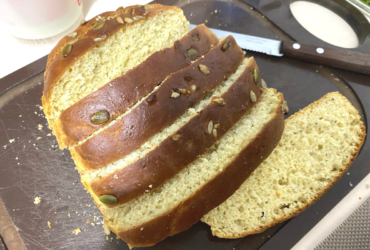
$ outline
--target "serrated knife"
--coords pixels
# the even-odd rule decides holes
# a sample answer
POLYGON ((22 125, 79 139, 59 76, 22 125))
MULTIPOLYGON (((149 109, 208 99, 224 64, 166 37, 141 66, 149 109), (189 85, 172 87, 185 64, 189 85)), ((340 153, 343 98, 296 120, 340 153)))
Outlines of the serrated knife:
MULTIPOLYGON (((326 48, 290 41, 284 41, 264 38, 232 32, 210 28, 211 31, 219 38, 232 35, 242 49, 263 53, 270 55, 279 57, 284 56, 301 60, 317 64, 351 71, 370 75, 370 55, 357 52, 347 49, 326 48)), ((190 24, 190 29, 194 28, 197 25, 190 24)))

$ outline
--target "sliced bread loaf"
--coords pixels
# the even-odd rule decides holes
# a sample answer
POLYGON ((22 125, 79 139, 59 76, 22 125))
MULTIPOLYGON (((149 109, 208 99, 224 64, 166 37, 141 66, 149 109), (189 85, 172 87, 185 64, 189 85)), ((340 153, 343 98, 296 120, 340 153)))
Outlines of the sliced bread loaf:
POLYGON ((203 100, 189 110, 172 124, 151 138, 139 148, 127 156, 101 169, 82 175, 82 182, 92 190, 97 197, 102 197, 101 201, 104 203, 105 195, 113 196, 117 199, 115 203, 108 199, 108 205, 118 205, 129 201, 156 188, 175 175, 205 152, 231 128, 257 101, 261 93, 261 82, 254 83, 253 72, 258 72, 258 67, 253 58, 245 58, 235 73, 206 96, 203 100))
POLYGON ((106 225, 132 247, 145 246, 150 246, 162 240, 168 236, 175 234, 188 228, 195 223, 206 213, 220 204, 235 192, 250 174, 272 151, 279 141, 284 127, 284 120, 281 106, 284 98, 273 89, 266 89, 262 94, 258 103, 243 115, 225 135, 205 153, 161 186, 152 191, 124 204, 111 208, 104 205, 93 195, 95 201, 104 216, 106 225))
POLYGON ((316 102, 288 118, 285 123, 285 129, 281 140, 273 152, 251 175, 235 193, 226 201, 203 217, 202 220, 211 226, 212 232, 216 236, 224 238, 237 238, 260 232, 276 224, 293 217, 311 205, 323 195, 343 174, 355 159, 364 141, 365 135, 365 129, 356 110, 347 99, 335 91, 326 95, 316 102))
POLYGON ((181 9, 174 7, 156 5, 134 6, 101 15, 84 24, 73 33, 61 41, 51 53, 49 63, 45 73, 43 103, 44 111, 51 125, 61 112, 81 99, 104 85, 111 80, 123 74, 136 66, 154 52, 170 46, 188 32, 188 23, 181 9))
POLYGON ((210 49, 218 44, 218 38, 204 25, 199 25, 184 36, 180 40, 176 41, 172 47, 161 50, 154 53, 136 67, 123 75, 111 81, 96 91, 88 95, 62 112, 52 126, 53 131, 57 138, 61 148, 74 145, 98 129, 106 125, 150 92, 154 87, 162 82, 166 76, 172 73, 188 66, 200 56, 208 52, 210 49))
POLYGON ((232 36, 228 36, 217 45, 210 50, 204 57, 200 58, 188 67, 175 73, 170 76, 159 86, 144 99, 144 98, 112 122, 102 130, 98 130, 88 138, 72 148, 70 150, 79 171, 98 169, 120 159, 133 151, 157 133, 171 124, 189 108, 193 107, 197 103, 204 97, 205 93, 211 91, 219 85, 233 73, 234 73, 244 58, 244 53, 236 43, 232 36))

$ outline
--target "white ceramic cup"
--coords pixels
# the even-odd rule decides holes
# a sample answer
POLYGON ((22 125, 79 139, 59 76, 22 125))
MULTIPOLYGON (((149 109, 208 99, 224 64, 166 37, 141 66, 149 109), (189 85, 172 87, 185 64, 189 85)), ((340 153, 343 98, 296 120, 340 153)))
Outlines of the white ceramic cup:
POLYGON ((80 18, 82 11, 82 4, 81 0, 0 0, 0 24, 4 27, 7 32, 16 37, 24 39, 43 39, 52 37, 66 30, 80 18))

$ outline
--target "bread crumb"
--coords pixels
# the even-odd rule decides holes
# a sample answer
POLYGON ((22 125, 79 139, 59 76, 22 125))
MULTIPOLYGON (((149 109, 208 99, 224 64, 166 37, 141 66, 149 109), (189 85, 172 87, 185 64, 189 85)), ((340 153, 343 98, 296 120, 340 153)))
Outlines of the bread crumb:
POLYGON ((41 197, 35 197, 34 200, 34 204, 38 205, 41 201, 41 197))
POLYGON ((42 124, 38 124, 38 130, 42 130, 43 126, 42 124))
POLYGON ((81 232, 80 228, 76 228, 78 229, 73 230, 72 233, 73 234, 77 235, 81 232))
POLYGON ((22 115, 19 115, 19 117, 22 117, 22 115))
POLYGON ((350 182, 349 181, 349 186, 352 187, 354 185, 350 182))
POLYGON ((91 222, 90 221, 88 218, 86 222, 87 224, 91 222))
POLYGON ((144 228, 141 228, 141 230, 142 232, 144 228))
POLYGON ((109 240, 109 238, 110 237, 106 236, 106 240, 109 240))
POLYGON ((47 223, 49 228, 51 228, 51 222, 49 220, 47 223))
POLYGON ((37 141, 38 140, 42 139, 42 137, 37 137, 37 141))
POLYGON ((15 139, 10 139, 9 142, 11 143, 15 142, 15 139))
POLYGON ((51 133, 48 133, 47 136, 51 136, 51 133))
POLYGON ((94 226, 96 225, 92 222, 91 225, 94 226))
POLYGON ((118 177, 115 173, 114 178, 117 179, 118 179, 118 177))
POLYGON ((71 217, 70 213, 68 213, 68 217, 71 217))
POLYGON ((107 236, 108 235, 112 232, 111 231, 109 227, 108 227, 106 223, 105 222, 103 226, 104 232, 107 236))
POLYGON ((361 197, 359 197, 359 200, 361 200, 361 197))

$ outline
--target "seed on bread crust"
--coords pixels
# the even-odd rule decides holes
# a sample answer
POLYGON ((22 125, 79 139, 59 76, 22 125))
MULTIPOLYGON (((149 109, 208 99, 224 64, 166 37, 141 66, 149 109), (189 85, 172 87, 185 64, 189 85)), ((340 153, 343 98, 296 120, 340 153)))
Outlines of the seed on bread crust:
POLYGON ((72 49, 72 44, 67 44, 62 50, 62 55, 65 57, 67 57, 70 53, 72 49))
POLYGON ((177 98, 181 95, 180 94, 176 92, 172 92, 171 97, 172 98, 177 98))
POLYGON ((72 32, 67 35, 67 36, 71 38, 75 38, 77 36, 77 32, 72 32))
POLYGON ((222 106, 226 104, 225 100, 221 97, 213 97, 212 99, 212 103, 213 102, 217 104, 222 105, 222 106))
POLYGON ((92 29, 95 30, 97 30, 103 27, 105 23, 105 21, 102 21, 98 22, 98 23, 94 25, 92 29))
POLYGON ((250 92, 250 99, 254 104, 257 100, 257 98, 254 92, 253 91, 252 89, 250 92))
POLYGON ((125 17, 124 20, 125 22, 130 24, 131 23, 134 21, 130 18, 129 17, 125 17))
POLYGON ((124 22, 122 18, 123 17, 118 16, 116 19, 117 22, 121 24, 125 23, 124 22))
POLYGON ((199 67, 200 71, 206 75, 209 75, 210 74, 210 70, 209 69, 206 65, 200 64, 199 63, 199 67))
POLYGON ((213 129, 213 121, 211 120, 208 125, 208 130, 207 128, 208 134, 211 134, 213 129))

